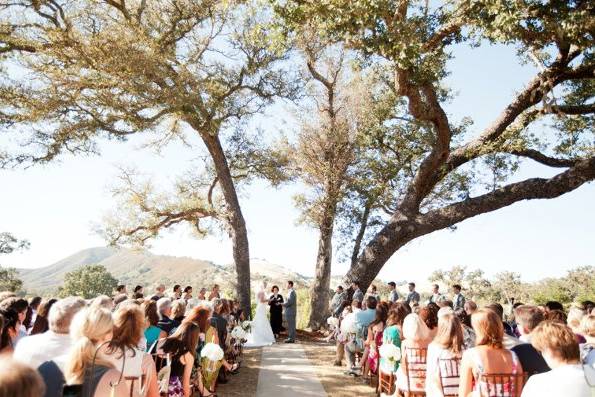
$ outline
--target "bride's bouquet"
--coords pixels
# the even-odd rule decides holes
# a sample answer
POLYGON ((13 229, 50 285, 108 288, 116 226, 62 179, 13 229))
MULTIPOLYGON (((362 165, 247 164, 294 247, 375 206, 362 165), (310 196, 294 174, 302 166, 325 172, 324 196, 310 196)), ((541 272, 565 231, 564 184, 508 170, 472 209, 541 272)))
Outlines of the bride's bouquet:
POLYGON ((201 357, 201 372, 204 382, 204 386, 210 390, 214 387, 215 382, 224 357, 224 352, 218 344, 212 343, 207 343, 202 349, 200 353, 201 357))

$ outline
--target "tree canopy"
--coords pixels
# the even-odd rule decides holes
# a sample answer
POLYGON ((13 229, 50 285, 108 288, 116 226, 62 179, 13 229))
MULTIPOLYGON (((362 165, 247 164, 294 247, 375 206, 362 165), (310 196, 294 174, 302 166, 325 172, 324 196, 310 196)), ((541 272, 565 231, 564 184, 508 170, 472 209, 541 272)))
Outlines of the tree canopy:
POLYGON ((87 299, 94 298, 100 295, 104 295, 111 296, 119 281, 113 277, 103 265, 86 265, 65 275, 63 286, 59 290, 59 297, 78 296, 87 299))

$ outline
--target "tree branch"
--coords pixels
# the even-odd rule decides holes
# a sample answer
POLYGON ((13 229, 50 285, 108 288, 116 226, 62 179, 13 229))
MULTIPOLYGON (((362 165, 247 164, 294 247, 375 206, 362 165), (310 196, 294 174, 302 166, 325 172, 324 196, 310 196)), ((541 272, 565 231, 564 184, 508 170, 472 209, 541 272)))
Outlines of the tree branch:
POLYGON ((577 164, 582 159, 564 159, 551 157, 544 154, 536 150, 532 149, 514 150, 514 149, 507 152, 509 153, 518 156, 529 158, 535 161, 550 167, 571 167, 577 164))
POLYGON ((472 217, 508 206, 519 201, 537 199, 549 199, 557 197, 576 189, 582 185, 595 179, 595 156, 577 162, 573 167, 549 179, 539 178, 534 178, 504 186, 489 193, 431 211, 423 215, 420 220, 420 235, 445 228, 472 217))

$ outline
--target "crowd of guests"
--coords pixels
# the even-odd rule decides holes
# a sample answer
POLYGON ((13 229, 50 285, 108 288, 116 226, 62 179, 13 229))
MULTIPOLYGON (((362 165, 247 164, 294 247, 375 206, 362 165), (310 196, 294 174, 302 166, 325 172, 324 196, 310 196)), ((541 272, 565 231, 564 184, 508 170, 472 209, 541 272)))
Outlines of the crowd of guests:
POLYGON ((501 304, 494 303, 481 307, 471 300, 465 299, 460 285, 453 285, 451 297, 440 293, 438 285, 433 285, 431 297, 423 302, 413 283, 409 283, 407 295, 400 297, 394 282, 389 283, 389 295, 383 300, 374 285, 364 294, 356 280, 351 286, 354 295, 348 300, 347 292, 339 285, 331 302, 333 317, 328 319, 333 329, 332 338, 336 339, 336 366, 346 365, 345 376, 361 377, 364 383, 368 383, 382 395, 443 397, 456 396, 540 397, 545 396, 590 397, 595 390, 595 303, 587 301, 574 305, 566 312, 560 302, 549 302, 542 306, 515 303, 506 317, 501 304))
POLYGON ((38 297, 27 300, 9 292, 0 292, 0 396, 45 397, 79 396, 115 396, 182 397, 214 395, 216 384, 228 382, 229 375, 237 373, 241 362, 242 340, 234 339, 231 330, 246 319, 237 302, 221 298, 218 284, 210 290, 201 289, 196 297, 192 297, 192 287, 182 288, 176 284, 168 297, 165 285, 158 285, 153 294, 145 296, 143 286, 138 286, 129 294, 125 285, 119 285, 113 296, 100 296, 90 300, 74 297, 59 299, 42 299, 38 297), (205 381, 201 365, 201 349, 208 344, 219 345, 223 353, 215 368, 214 381, 205 381))

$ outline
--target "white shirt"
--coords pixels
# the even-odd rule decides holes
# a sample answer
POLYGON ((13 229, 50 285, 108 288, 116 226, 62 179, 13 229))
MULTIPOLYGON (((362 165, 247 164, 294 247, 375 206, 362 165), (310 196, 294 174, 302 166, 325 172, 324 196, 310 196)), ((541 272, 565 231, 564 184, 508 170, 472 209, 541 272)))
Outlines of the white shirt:
POLYGON ((578 365, 563 365, 548 372, 534 375, 530 377, 522 391, 521 397, 546 397, 550 396, 571 397, 592 397, 591 390, 595 390, 595 371, 591 367, 578 365), (586 375, 593 386, 592 389, 587 382, 586 375))
POLYGON ((68 353, 72 345, 72 342, 69 334, 58 334, 50 330, 44 333, 25 337, 19 340, 14 351, 13 357, 17 360, 36 368, 44 362, 66 354, 68 353))

